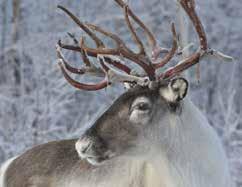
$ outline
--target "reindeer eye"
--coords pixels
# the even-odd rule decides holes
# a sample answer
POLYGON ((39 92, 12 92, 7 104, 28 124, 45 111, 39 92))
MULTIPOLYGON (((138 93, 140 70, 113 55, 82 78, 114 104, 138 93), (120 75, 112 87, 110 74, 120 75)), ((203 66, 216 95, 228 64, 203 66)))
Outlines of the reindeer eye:
POLYGON ((131 107, 131 112, 134 113, 140 114, 147 113, 151 110, 152 104, 149 98, 145 97, 140 97, 136 99, 133 103, 131 107))
POLYGON ((150 98, 143 96, 136 98, 133 102, 130 109, 129 118, 133 123, 140 124, 147 124, 151 116, 152 107, 152 103, 150 99, 150 98))
POLYGON ((142 111, 146 111, 150 109, 150 105, 147 103, 142 102, 142 103, 137 104, 137 106, 135 108, 142 111))

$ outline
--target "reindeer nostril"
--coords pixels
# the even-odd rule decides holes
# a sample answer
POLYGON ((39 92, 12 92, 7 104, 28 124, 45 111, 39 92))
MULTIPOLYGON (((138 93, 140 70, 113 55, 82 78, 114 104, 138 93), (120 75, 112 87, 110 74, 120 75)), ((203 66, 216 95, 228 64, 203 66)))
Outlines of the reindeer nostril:
POLYGON ((82 147, 84 148, 80 151, 83 153, 86 153, 89 148, 91 147, 91 143, 89 143, 86 147, 82 147))
POLYGON ((81 158, 84 158, 85 157, 85 153, 89 150, 92 145, 92 144, 91 140, 85 139, 81 139, 80 141, 80 139, 76 142, 75 147, 75 148, 78 154, 81 158))

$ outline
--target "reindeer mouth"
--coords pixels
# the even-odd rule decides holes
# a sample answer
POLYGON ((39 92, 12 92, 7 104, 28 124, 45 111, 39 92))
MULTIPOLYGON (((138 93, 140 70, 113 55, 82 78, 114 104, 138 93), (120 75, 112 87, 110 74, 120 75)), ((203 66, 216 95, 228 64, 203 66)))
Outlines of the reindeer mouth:
POLYGON ((95 165, 100 165, 104 164, 105 161, 109 160, 114 157, 114 153, 113 153, 109 150, 102 155, 88 156, 85 158, 90 164, 95 165))
POLYGON ((97 166, 95 165, 100 165, 104 163, 105 161, 109 160, 115 156, 115 154, 110 150, 104 146, 87 139, 83 140, 82 138, 82 140, 78 140, 75 145, 76 150, 78 154, 81 159, 85 160, 91 164, 97 166))

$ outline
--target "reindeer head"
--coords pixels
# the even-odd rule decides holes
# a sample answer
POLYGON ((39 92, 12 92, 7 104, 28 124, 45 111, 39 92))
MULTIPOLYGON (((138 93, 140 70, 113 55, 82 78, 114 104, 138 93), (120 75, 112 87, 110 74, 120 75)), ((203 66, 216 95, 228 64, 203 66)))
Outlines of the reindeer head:
POLYGON ((168 132, 169 128, 169 120, 171 116, 178 115, 181 111, 181 101, 186 95, 188 84, 186 80, 182 78, 176 78, 171 81, 164 83, 155 89, 150 89, 147 87, 142 87, 138 86, 131 89, 118 98, 108 110, 83 134, 76 144, 76 149, 80 157, 86 159, 93 164, 97 164, 114 156, 127 155, 144 155, 152 152, 153 147, 155 151, 155 145, 159 143, 160 137, 164 137, 168 132))
POLYGON ((116 155, 145 154, 152 149, 151 144, 154 148, 161 139, 159 139, 169 126, 169 119, 175 115, 179 115, 182 110, 182 100, 187 93, 188 83, 184 78, 178 78, 179 74, 193 65, 198 63, 203 56, 211 52, 207 46, 207 39, 202 24, 195 11, 195 4, 193 0, 178 0, 192 22, 199 37, 200 45, 197 51, 174 66, 159 74, 157 70, 163 67, 177 54, 178 46, 177 35, 175 26, 172 22, 171 29, 173 37, 173 44, 171 49, 166 51, 162 48, 158 46, 155 38, 152 33, 145 25, 131 10, 128 5, 121 0, 114 1, 123 9, 126 23, 134 41, 137 45, 139 49, 137 53, 128 48, 119 36, 90 23, 83 23, 67 9, 61 6, 57 6, 64 11, 96 44, 96 48, 90 48, 85 43, 84 37, 81 38, 79 42, 71 35, 76 45, 67 45, 59 41, 57 47, 57 54, 59 58, 59 64, 63 74, 67 81, 73 86, 79 89, 88 90, 99 90, 117 82, 128 83, 133 87, 116 100, 113 105, 82 135, 76 144, 76 149, 80 157, 86 159, 93 164, 97 164, 116 155), (85 67, 79 69, 71 66, 67 61, 61 51, 61 48, 78 52, 81 54, 85 67), (81 83, 71 78, 67 71, 76 74, 88 74, 105 78, 101 82, 94 84, 81 83), (148 55, 146 49, 131 23, 130 18, 138 25, 142 28, 148 39, 152 53, 148 55), (95 33, 97 32, 111 39, 116 43, 116 48, 107 48, 102 40, 95 33), (137 64, 145 73, 133 73, 131 67, 124 62, 127 61, 137 64), (160 52, 166 52, 164 58, 160 59, 158 57, 160 52), (95 58, 95 62, 90 60, 90 57, 95 58))

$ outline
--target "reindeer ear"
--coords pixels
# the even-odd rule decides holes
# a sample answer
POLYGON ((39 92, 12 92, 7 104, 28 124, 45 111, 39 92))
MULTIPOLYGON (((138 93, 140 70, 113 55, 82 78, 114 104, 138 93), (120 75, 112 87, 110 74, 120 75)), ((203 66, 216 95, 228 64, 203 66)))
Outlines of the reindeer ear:
POLYGON ((176 79, 172 79, 166 86, 160 88, 159 92, 162 97, 169 102, 173 103, 177 102, 181 100, 186 96, 188 88, 188 81, 186 79, 182 78, 174 78, 176 79))

